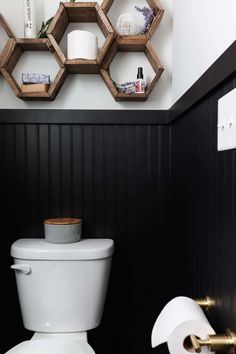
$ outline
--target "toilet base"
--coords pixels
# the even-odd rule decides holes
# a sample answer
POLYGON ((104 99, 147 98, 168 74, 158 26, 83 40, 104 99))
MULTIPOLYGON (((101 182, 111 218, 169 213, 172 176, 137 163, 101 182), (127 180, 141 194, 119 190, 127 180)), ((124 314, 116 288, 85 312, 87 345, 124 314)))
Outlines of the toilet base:
POLYGON ((31 340, 22 342, 13 348, 9 350, 6 354, 69 354, 96 354, 92 348, 87 341, 87 332, 81 332, 79 333, 35 333, 31 340))

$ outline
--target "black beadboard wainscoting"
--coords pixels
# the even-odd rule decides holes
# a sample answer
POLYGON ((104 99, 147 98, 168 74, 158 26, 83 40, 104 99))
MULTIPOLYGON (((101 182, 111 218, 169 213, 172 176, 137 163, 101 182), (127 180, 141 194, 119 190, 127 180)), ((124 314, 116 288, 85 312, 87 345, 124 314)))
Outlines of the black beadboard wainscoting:
POLYGON ((172 216, 175 216, 175 223, 176 237, 181 237, 187 245, 186 259, 189 266, 186 270, 185 276, 189 286, 188 292, 192 297, 208 295, 216 300, 216 307, 209 314, 213 328, 221 332, 228 328, 236 329, 236 287, 235 283, 236 265, 236 150, 217 152, 217 109, 218 99, 236 87, 236 74, 234 74, 221 85, 215 89, 179 119, 172 124, 172 216))
POLYGON ((30 338, 31 334, 23 328, 16 291, 14 273, 9 269, 12 261, 9 254, 12 242, 21 237, 43 237, 42 223, 45 218, 57 216, 77 216, 83 219, 83 237, 113 237, 116 247, 104 315, 101 326, 89 333, 89 341, 97 354, 156 354, 166 352, 166 347, 151 349, 151 331, 157 315, 167 301, 178 295, 187 295, 193 297, 209 295, 217 300, 216 308, 210 313, 211 321, 216 330, 223 331, 227 326, 236 329, 236 289, 235 285, 236 253, 235 215, 236 201, 236 151, 217 152, 217 100, 236 86, 236 41, 186 93, 169 111, 84 111, 2 110, 0 116, 0 172, 2 236, 1 240, 2 302, 9 311, 2 314, 1 352, 3 353, 21 341, 30 338))
MULTIPOLYGON (((19 238, 43 236, 42 222, 45 218, 57 216, 80 216, 83 220, 83 237, 110 237, 114 238, 116 248, 103 320, 100 327, 90 332, 89 341, 97 354, 110 354, 153 353, 151 346, 151 331, 157 314, 168 299, 179 292, 181 288, 178 282, 170 282, 170 286, 162 286, 174 272, 166 269, 167 256, 173 258, 169 246, 170 240, 168 236, 169 181, 170 146, 169 125, 94 125, 72 124, 39 124, 33 123, 23 124, 23 119, 19 119, 19 111, 11 111, 9 119, 13 121, 18 119, 22 122, 18 124, 0 124, 1 217, 6 229, 2 235, 2 253, 1 262, 3 282, 7 287, 2 293, 2 302, 7 304, 10 312, 2 315, 3 328, 1 337, 10 339, 1 342, 1 352, 5 352, 18 343, 31 337, 31 333, 23 329, 15 285, 14 272, 10 270, 11 259, 9 253, 11 243, 19 238)), ((178 243, 175 238, 172 245, 174 254, 178 243)), ((178 261, 172 268, 177 270, 181 265, 178 261)), ((69 120, 68 110, 63 120, 69 120)), ((45 119, 45 112, 41 111, 42 119, 45 119)))

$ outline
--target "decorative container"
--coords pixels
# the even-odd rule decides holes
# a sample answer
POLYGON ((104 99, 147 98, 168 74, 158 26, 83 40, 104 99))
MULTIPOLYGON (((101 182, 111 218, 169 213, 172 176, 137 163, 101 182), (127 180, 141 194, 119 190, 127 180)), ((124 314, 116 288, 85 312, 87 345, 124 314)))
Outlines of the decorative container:
POLYGON ((52 219, 47 219, 44 221, 44 225, 45 237, 48 242, 62 244, 78 242, 81 238, 82 230, 82 220, 77 218, 56 218, 52 219))

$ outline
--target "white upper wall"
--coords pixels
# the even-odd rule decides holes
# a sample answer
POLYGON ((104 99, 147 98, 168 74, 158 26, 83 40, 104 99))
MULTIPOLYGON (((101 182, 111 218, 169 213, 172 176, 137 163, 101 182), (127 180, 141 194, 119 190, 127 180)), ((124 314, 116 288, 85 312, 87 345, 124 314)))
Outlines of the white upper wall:
POLYGON ((236 39, 236 0, 230 0, 219 1, 215 0, 173 0, 173 7, 174 26, 173 31, 173 84, 172 91, 173 103, 177 101, 192 85, 236 39))
MULTIPOLYGON (((168 109, 171 105, 172 55, 172 0, 161 0, 162 4, 166 11, 163 20, 152 39, 152 43, 157 52, 165 70, 160 80, 157 84, 147 102, 115 102, 113 98, 99 75, 70 75, 67 79, 56 99, 54 102, 25 102, 17 98, 3 78, 0 76, 0 109, 23 109, 27 108, 40 109, 147 109, 168 109)), ((152 75, 152 70, 149 64, 144 59, 144 55, 139 53, 123 54, 118 54, 111 67, 112 77, 119 82, 135 79, 138 66, 143 66, 148 80, 152 75)), ((57 71, 57 65, 49 53, 38 52, 32 53, 23 53, 23 55, 13 73, 20 83, 21 72, 43 72, 50 73, 53 78, 57 71)), ((19 0, 12 0, 8 1, 0 0, 0 11, 5 17, 17 37, 23 37, 23 1, 19 0)), ((41 21, 49 18, 55 14, 60 2, 59 0, 37 0, 37 16, 38 28, 41 25, 41 21)), ((108 15, 116 21, 118 8, 122 13, 137 5, 141 6, 146 4, 145 0, 115 0, 116 2, 108 15)), ((2 35, 0 30, 0 48, 2 35)), ((91 26, 86 29, 94 29, 91 26)))

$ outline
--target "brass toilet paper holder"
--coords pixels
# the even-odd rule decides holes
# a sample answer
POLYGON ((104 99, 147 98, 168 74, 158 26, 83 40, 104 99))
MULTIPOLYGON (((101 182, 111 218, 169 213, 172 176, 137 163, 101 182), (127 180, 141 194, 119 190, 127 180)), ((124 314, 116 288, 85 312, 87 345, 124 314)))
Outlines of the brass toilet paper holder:
POLYGON ((208 350, 212 352, 225 352, 231 354, 235 354, 236 352, 236 333, 230 329, 226 329, 226 334, 214 335, 209 335, 205 340, 197 338, 195 335, 190 335, 190 338, 192 346, 196 353, 200 353, 201 352, 201 348, 204 346, 208 347, 208 350))
POLYGON ((195 301, 203 310, 208 311, 212 308, 215 307, 215 300, 211 298, 208 296, 207 296, 204 298, 195 299, 195 301))
MULTIPOLYGON (((225 352, 231 354, 236 354, 236 334, 233 330, 227 329, 226 334, 214 335, 210 335, 205 339, 200 339, 195 336, 196 335, 191 335, 190 338, 192 346, 196 353, 200 353, 201 352, 201 348, 205 346, 207 347, 209 351, 214 352, 225 352)), ((211 308, 215 307, 216 304, 214 299, 213 299, 208 296, 204 298, 195 299, 195 302, 204 310, 208 312, 211 308)))

